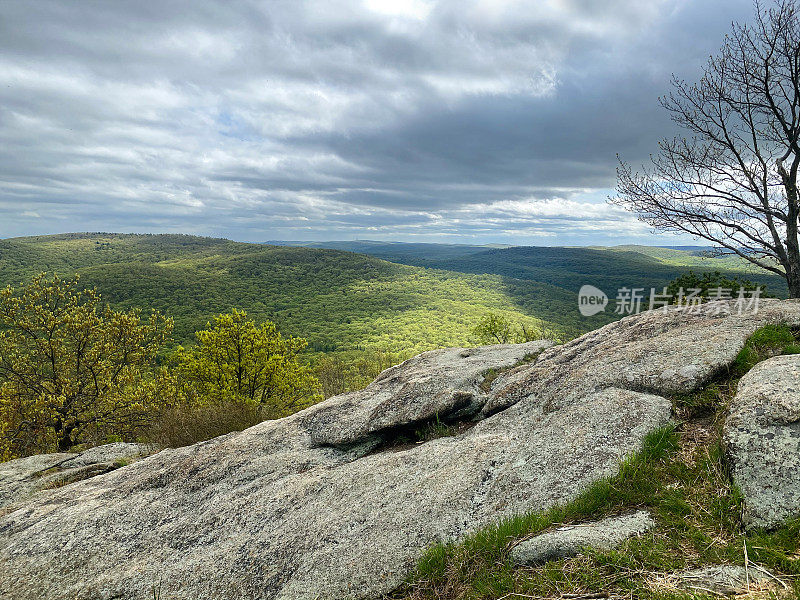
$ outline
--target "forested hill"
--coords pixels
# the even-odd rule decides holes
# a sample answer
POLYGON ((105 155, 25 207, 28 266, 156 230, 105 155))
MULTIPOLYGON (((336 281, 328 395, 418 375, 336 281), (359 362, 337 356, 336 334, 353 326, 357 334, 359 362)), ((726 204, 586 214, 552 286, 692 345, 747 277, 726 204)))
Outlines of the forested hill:
POLYGON ((56 272, 64 278, 78 273, 86 287, 96 287, 113 306, 157 309, 175 318, 177 341, 190 342, 194 331, 202 329, 213 315, 235 308, 245 309, 257 319, 268 318, 276 322, 283 331, 308 338, 313 350, 377 348, 401 351, 418 351, 435 347, 476 343, 470 332, 480 318, 490 311, 533 327, 537 316, 564 338, 597 327, 611 318, 603 315, 587 320, 577 314, 574 293, 553 285, 492 274, 459 273, 390 263, 373 257, 334 250, 239 243, 228 240, 179 235, 65 234, 0 240, 0 285, 18 285, 40 271, 56 272))
POLYGON ((781 297, 787 297, 786 282, 780 277, 756 268, 736 256, 711 257, 699 247, 683 247, 677 248, 638 246, 598 247, 496 247, 459 245, 366 241, 334 242, 283 242, 289 245, 321 248, 330 247, 358 252, 397 263, 467 273, 490 273, 513 279, 535 281, 559 287, 576 294, 583 284, 591 284, 602 289, 612 298, 621 287, 655 288, 659 289, 689 269, 699 272, 718 271, 731 278, 739 276, 767 286, 769 293, 781 297))

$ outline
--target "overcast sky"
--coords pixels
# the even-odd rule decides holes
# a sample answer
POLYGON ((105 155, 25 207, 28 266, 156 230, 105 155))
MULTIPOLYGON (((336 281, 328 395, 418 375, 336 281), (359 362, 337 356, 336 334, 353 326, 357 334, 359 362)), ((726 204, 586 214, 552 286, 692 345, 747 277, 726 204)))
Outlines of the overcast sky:
POLYGON ((692 242, 652 234, 633 217, 604 202, 615 186, 616 153, 634 164, 647 160, 659 137, 675 133, 657 99, 669 89, 670 74, 694 80, 709 54, 715 52, 733 20, 748 20, 753 9, 750 0, 488 0, 218 1, 73 1, 0 0, 0 237, 75 231, 183 232, 249 241, 363 239, 547 245, 692 242))

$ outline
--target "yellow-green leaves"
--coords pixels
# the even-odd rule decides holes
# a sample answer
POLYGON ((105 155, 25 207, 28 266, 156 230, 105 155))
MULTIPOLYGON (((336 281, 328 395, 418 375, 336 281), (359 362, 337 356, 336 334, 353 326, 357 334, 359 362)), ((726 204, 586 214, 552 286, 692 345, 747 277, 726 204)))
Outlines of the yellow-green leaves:
MULTIPOLYGON (((197 344, 190 349, 178 348, 168 366, 156 366, 156 357, 169 339, 173 322, 154 311, 147 319, 137 310, 117 311, 102 303, 96 291, 80 289, 78 278, 66 280, 41 274, 23 288, 0 290, 0 460, 42 452, 65 451, 83 443, 101 443, 108 439, 150 438, 168 415, 239 411, 244 417, 233 424, 247 426, 264 419, 286 416, 320 399, 319 382, 297 358, 306 345, 305 339, 283 336, 270 321, 257 325, 239 310, 217 316, 207 330, 197 332, 197 344)), ((228 424, 207 428, 216 434, 227 432, 228 424)))
POLYGON ((184 383, 187 396, 191 401, 200 404, 235 402, 259 405, 266 418, 275 418, 287 415, 320 399, 318 391, 319 385, 308 367, 298 362, 297 355, 307 344, 304 339, 282 336, 273 323, 267 321, 259 325, 249 319, 244 311, 234 310, 230 313, 218 315, 206 330, 197 332, 197 345, 189 350, 181 348, 176 353, 177 372, 184 383))
POLYGON ((147 397, 136 392, 144 376, 150 371, 157 353, 170 336, 172 321, 155 312, 145 320, 138 311, 118 312, 103 304, 95 290, 80 290, 78 279, 66 280, 41 274, 19 290, 8 287, 0 292, 0 457, 5 458, 37 452, 58 450, 63 451, 113 429, 115 433, 121 428, 133 428, 145 418, 147 397))

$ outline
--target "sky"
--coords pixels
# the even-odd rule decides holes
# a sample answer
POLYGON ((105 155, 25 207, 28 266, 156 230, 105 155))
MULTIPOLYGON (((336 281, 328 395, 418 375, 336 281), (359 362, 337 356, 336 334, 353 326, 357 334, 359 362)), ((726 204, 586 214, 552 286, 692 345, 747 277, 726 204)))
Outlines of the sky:
POLYGON ((615 190, 617 154, 634 165, 646 162, 661 138, 679 133, 657 101, 669 91, 671 75, 696 81, 707 58, 719 48, 733 21, 747 21, 753 12, 750 0, 367 0, 173 1, 0 0, 0 238, 79 231, 186 233, 246 241, 367 239, 424 242, 545 245, 690 244, 693 239, 655 235, 633 215, 605 201, 615 190))

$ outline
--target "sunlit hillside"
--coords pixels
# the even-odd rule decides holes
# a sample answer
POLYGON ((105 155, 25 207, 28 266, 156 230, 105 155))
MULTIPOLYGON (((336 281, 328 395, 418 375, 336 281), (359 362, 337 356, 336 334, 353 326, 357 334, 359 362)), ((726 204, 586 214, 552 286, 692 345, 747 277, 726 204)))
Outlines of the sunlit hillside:
POLYGON ((570 337, 603 323, 608 317, 589 320, 579 317, 570 291, 543 283, 513 279, 496 274, 467 274, 395 264, 367 256, 334 250, 268 246, 189 236, 173 235, 68 234, 51 236, 0 240, 0 284, 17 285, 39 271, 57 272, 62 278, 78 273, 86 286, 94 286, 115 306, 159 310, 175 318, 177 340, 184 343, 215 314, 235 308, 245 309, 257 319, 272 319, 287 333, 307 337, 313 350, 321 351, 375 348, 397 351, 419 351, 437 347, 475 343, 471 331, 480 318, 491 311, 532 328, 543 324, 560 337, 570 337))

